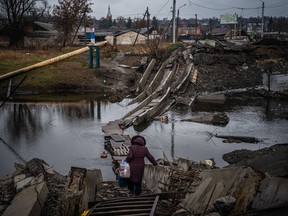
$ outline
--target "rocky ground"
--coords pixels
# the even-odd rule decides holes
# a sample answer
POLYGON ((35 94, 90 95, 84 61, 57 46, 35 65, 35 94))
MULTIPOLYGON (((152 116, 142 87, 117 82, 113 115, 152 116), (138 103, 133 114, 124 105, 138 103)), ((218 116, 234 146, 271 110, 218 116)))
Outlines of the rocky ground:
MULTIPOLYGON (((72 169, 68 175, 64 176, 58 173, 44 161, 40 159, 33 159, 25 164, 15 164, 15 172, 10 175, 4 176, 0 178, 0 215, 2 215, 5 210, 15 196, 26 189, 32 186, 31 182, 24 185, 20 182, 26 179, 31 178, 35 180, 45 181, 49 192, 46 200, 42 207, 41 215, 45 216, 78 215, 83 207, 82 204, 83 197, 85 193, 85 170, 77 169, 76 168, 72 169)), ((223 156, 224 159, 233 166, 244 166, 247 160, 268 155, 274 153, 288 152, 288 147, 287 143, 282 145, 276 145, 256 151, 240 150, 234 151, 223 156)), ((114 182, 103 182, 97 185, 96 201, 103 201, 116 198, 123 199, 130 197, 128 189, 125 187, 120 187, 116 181, 114 182)), ((190 161, 194 171, 189 171, 194 175, 198 173, 195 177, 185 178, 185 175, 177 177, 174 176, 175 184, 174 186, 179 189, 179 184, 183 186, 184 183, 190 185, 194 182, 190 179, 200 179, 197 177, 202 170, 211 169, 217 169, 217 167, 213 168, 213 164, 208 166, 202 162, 190 161), (178 177, 181 181, 177 180, 178 177)), ((167 215, 167 212, 174 213, 180 208, 177 206, 180 200, 173 199, 171 200, 164 200, 158 203, 157 211, 157 215, 167 215)), ((144 187, 142 195, 146 195, 151 194, 151 192, 144 187)), ((158 161, 158 163, 169 167, 171 164, 164 161, 158 161)), ((179 192, 187 192, 184 187, 179 192)), ((189 215, 185 210, 185 215, 189 215)), ((261 210, 260 213, 254 215, 261 215, 261 210)), ((175 188, 171 191, 175 192, 175 188)))
POLYGON ((288 144, 279 144, 266 148, 265 148, 255 151, 245 149, 237 150, 227 153, 222 156, 225 161, 231 165, 244 165, 246 160, 252 159, 258 156, 265 155, 278 151, 284 151, 288 150, 288 144))

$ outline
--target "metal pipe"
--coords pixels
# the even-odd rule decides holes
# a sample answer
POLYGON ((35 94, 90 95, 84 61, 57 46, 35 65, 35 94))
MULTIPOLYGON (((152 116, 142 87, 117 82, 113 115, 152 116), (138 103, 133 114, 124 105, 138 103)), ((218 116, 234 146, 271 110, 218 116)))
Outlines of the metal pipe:
MULTIPOLYGON (((41 67, 58 62, 62 60, 73 56, 78 55, 89 50, 89 46, 82 48, 59 56, 54 58, 52 58, 36 64, 13 71, 0 76, 0 81, 3 80, 7 79, 12 77, 29 71, 33 69, 41 67)), ((101 42, 94 44, 97 46, 101 46, 106 44, 106 40, 105 42, 101 42)))

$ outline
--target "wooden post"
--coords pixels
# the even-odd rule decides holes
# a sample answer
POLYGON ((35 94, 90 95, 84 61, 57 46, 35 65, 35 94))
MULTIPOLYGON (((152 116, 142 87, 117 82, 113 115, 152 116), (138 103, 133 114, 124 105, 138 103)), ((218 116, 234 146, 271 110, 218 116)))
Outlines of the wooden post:
POLYGON ((89 46, 89 68, 93 68, 93 46, 89 46))
POLYGON ((95 46, 91 45, 93 46, 89 46, 89 68, 93 68, 93 50, 95 47, 96 51, 95 53, 96 57, 95 55, 96 68, 99 68, 100 66, 100 48, 99 46, 95 46))
POLYGON ((96 46, 96 68, 99 68, 100 66, 100 47, 98 46, 96 46))

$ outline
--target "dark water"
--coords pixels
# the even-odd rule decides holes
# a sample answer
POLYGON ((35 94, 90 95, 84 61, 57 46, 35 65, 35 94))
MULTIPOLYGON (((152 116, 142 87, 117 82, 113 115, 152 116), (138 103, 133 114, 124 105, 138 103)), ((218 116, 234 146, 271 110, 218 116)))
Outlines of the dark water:
MULTIPOLYGON (((120 103, 112 103, 94 100, 88 101, 84 100, 75 102, 51 103, 9 103, 0 108, 0 176, 12 173, 14 169, 14 162, 23 163, 36 157, 44 160, 57 171, 65 175, 69 172, 71 166, 101 169, 104 180, 115 180, 112 170, 111 156, 103 160, 100 156, 104 149, 104 136, 101 125, 120 118, 134 107, 125 107, 129 100, 125 100, 120 103)), ((277 101, 248 103, 250 105, 243 105, 240 99, 222 105, 199 104, 193 108, 185 107, 176 107, 167 113, 169 120, 168 124, 155 121, 143 127, 135 128, 131 127, 125 130, 125 134, 133 135, 140 133, 146 137, 148 147, 156 159, 162 157, 164 153, 168 158, 179 157, 195 160, 201 160, 214 157, 217 166, 221 167, 227 165, 222 159, 222 155, 236 149, 249 149, 254 150, 280 143, 288 143, 288 121, 282 118, 278 114, 287 112, 287 102, 277 101), (212 112, 224 112, 229 116, 230 122, 224 127, 179 121, 194 115, 212 112), (258 144, 239 143, 227 144, 216 138, 209 139, 207 132, 212 132, 223 135, 256 136, 264 141, 258 144)))

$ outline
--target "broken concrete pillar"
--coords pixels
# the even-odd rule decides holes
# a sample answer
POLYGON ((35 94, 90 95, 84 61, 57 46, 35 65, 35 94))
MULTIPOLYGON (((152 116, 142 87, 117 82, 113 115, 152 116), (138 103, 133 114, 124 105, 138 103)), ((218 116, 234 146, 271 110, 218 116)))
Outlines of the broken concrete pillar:
POLYGON ((142 77, 139 82, 138 88, 137 88, 136 92, 142 92, 144 89, 146 83, 150 75, 152 70, 156 63, 156 60, 154 59, 152 59, 145 71, 142 77))
POLYGON ((46 182, 41 182, 41 183, 33 185, 30 186, 24 189, 14 197, 11 204, 9 205, 3 214, 3 216, 13 216, 17 215, 26 216, 36 216, 41 214, 42 207, 43 207, 47 197, 48 193, 49 192, 47 187, 46 182))

